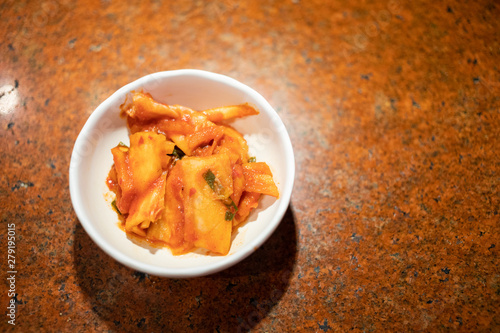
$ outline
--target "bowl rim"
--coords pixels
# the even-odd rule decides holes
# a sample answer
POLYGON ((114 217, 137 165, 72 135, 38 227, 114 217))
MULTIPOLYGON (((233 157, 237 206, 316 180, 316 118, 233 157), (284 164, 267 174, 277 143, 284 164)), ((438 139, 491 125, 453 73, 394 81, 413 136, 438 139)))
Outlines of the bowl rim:
POLYGON ((281 222, 289 206, 295 175, 295 162, 293 150, 289 135, 278 114, 265 98, 252 88, 228 76, 197 69, 179 69, 152 73, 135 80, 118 89, 101 103, 88 118, 76 139, 72 152, 69 170, 69 187, 72 204, 79 221, 90 238, 107 254, 122 264, 135 270, 157 276, 175 278, 186 278, 203 276, 215 273, 223 270, 238 263, 256 251, 273 233, 281 222), (278 126, 283 126, 284 131, 278 134, 282 137, 286 162, 286 172, 289 176, 284 182, 276 214, 266 227, 259 235, 233 254, 227 255, 219 261, 195 267, 175 267, 171 268, 161 267, 142 262, 123 253, 108 243, 94 226, 84 208, 82 191, 78 189, 80 164, 81 160, 77 153, 100 119, 117 99, 129 92, 152 80, 178 77, 180 76, 192 76, 222 83, 233 87, 251 96, 273 116, 277 117, 278 126))

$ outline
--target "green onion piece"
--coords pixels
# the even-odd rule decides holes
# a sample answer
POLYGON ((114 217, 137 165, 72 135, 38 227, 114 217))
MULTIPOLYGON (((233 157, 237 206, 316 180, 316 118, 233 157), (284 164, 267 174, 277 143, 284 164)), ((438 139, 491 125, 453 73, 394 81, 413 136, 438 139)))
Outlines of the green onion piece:
POLYGON ((128 146, 121 141, 120 141, 118 145, 121 147, 127 147, 128 149, 128 146))
POLYGON ((114 210, 120 215, 122 215, 116 204, 116 199, 114 199, 111 204, 114 210))
POLYGON ((236 213, 237 210, 238 212, 238 208, 232 199, 231 198, 231 202, 230 207, 233 207, 236 213))
POLYGON ((248 163, 255 163, 256 161, 256 157, 251 157, 248 159, 248 163))
POLYGON ((226 211, 225 218, 226 221, 232 221, 234 217, 234 214, 232 212, 228 211, 226 211))
POLYGON ((182 159, 186 154, 176 145, 175 145, 172 153, 166 155, 174 157, 178 159, 182 159))
POLYGON ((224 198, 223 203, 230 209, 231 207, 234 208, 235 213, 237 210, 238 212, 238 208, 237 206, 232 199, 232 198, 229 197, 225 199, 224 198))
POLYGON ((211 189, 215 191, 215 176, 211 170, 209 168, 204 174, 203 176, 208 185, 209 185, 211 189))

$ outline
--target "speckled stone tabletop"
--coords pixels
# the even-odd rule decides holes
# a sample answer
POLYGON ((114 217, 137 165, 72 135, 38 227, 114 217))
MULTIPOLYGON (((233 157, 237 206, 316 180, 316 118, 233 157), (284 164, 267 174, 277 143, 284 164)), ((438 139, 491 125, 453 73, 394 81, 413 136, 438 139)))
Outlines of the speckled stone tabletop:
POLYGON ((133 332, 227 332, 256 330, 261 332, 426 331, 500 332, 500 68, 500 4, 495 1, 340 1, 298 0, 278 1, 86 1, 49 0, 45 1, 3 1, 0 5, 0 159, 1 163, 0 208, 1 331, 38 332, 133 332), (278 229, 260 249, 236 266, 211 276, 189 279, 160 278, 126 268, 107 255, 92 241, 81 226, 71 204, 68 181, 70 155, 78 133, 93 110, 118 88, 151 72, 192 67, 228 75, 258 90, 278 111, 289 132, 295 152, 297 173, 291 203, 278 229), (15 230, 15 297, 10 297, 8 246, 9 228, 15 230), (9 323, 10 299, 15 303, 15 326, 9 323))

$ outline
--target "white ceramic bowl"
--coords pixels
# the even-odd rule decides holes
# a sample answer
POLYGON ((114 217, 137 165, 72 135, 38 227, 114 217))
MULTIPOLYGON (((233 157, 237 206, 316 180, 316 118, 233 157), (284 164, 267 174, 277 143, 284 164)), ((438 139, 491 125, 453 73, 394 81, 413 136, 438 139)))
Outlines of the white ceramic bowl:
POLYGON ((254 252, 259 246, 263 244, 278 226, 288 207, 293 185, 295 169, 293 150, 288 134, 280 118, 272 107, 259 93, 247 86, 229 77, 200 70, 177 70, 155 73, 141 78, 121 88, 107 99, 92 113, 77 138, 72 154, 69 173, 70 192, 74 209, 83 227, 96 244, 113 258, 125 265, 139 271, 154 275, 168 277, 192 277, 205 275, 217 272, 235 264, 254 252), (119 117, 119 105, 123 103, 127 94, 131 91, 141 89, 149 93, 162 103, 183 105, 197 110, 249 102, 258 108, 261 114, 236 120, 231 124, 243 134, 249 144, 250 156, 256 156, 257 160, 266 162, 270 167, 280 193, 279 199, 263 196, 258 207, 250 216, 247 223, 240 227, 233 236, 230 252, 227 256, 207 255, 203 250, 174 257, 168 248, 162 249, 152 248, 132 240, 119 227, 117 215, 111 207, 112 196, 106 186, 105 181, 113 162, 110 150, 121 141, 128 143, 128 131, 125 120, 119 117))

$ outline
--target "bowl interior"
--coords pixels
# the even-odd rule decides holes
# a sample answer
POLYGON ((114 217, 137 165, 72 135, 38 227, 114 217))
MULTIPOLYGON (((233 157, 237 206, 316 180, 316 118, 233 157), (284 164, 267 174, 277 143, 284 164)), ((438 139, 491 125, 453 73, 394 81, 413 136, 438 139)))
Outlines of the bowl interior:
POLYGON ((215 272, 230 266, 250 254, 263 243, 276 228, 288 207, 294 178, 294 159, 290 140, 283 124, 276 113, 263 97, 248 87, 232 79, 221 75, 195 70, 181 70, 151 74, 123 87, 101 104, 88 119, 75 144, 70 167, 70 188, 73 204, 80 221, 91 238, 107 253, 123 264, 146 273, 162 276, 179 277, 198 276, 215 272), (162 103, 183 105, 199 110, 220 106, 250 102, 260 110, 260 115, 235 120, 230 124, 243 134, 249 144, 250 156, 256 156, 257 160, 266 162, 270 166, 280 193, 279 200, 264 195, 257 209, 252 213, 247 222, 234 233, 232 244, 229 254, 225 256, 211 255, 201 250, 174 257, 169 250, 150 247, 145 243, 130 238, 118 227, 118 217, 111 207, 113 196, 105 185, 105 180, 113 162, 110 150, 121 141, 128 144, 128 132, 125 120, 119 117, 119 105, 123 103, 128 92, 142 89, 150 94, 162 103))

